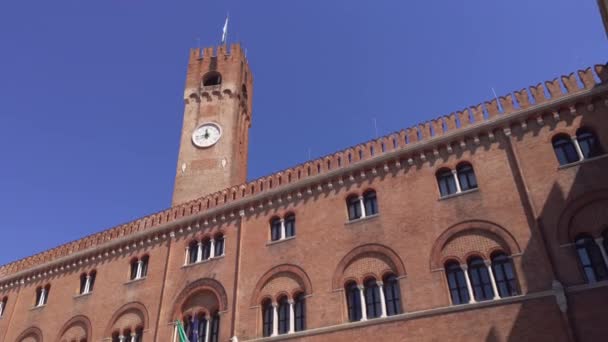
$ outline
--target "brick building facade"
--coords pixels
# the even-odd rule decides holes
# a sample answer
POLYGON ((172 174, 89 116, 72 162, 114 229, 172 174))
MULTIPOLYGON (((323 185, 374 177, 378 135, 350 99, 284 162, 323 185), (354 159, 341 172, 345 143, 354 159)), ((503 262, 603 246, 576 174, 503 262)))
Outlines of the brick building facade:
POLYGON ((182 321, 190 338, 197 341, 339 341, 379 339, 391 341, 603 341, 608 331, 603 323, 608 302, 608 211, 608 157, 608 66, 598 65, 450 114, 253 181, 246 182, 248 130, 251 120, 253 77, 239 45, 191 51, 186 84, 184 120, 172 208, 159 212, 0 267, 0 340, 21 342, 176 341, 175 321, 182 321))

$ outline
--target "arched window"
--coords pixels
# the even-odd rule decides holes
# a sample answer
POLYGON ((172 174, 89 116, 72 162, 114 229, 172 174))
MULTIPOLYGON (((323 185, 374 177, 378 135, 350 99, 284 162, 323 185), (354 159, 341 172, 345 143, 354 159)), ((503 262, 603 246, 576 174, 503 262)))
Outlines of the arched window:
POLYGON ((282 230, 281 223, 281 219, 277 217, 276 217, 271 220, 270 226, 271 230, 271 241, 278 241, 281 237, 281 228, 282 230))
POLYGON ((38 287, 36 290, 36 297, 35 306, 39 307, 42 306, 46 305, 48 300, 50 289, 50 284, 48 284, 43 287, 38 287))
POLYGON ((300 293, 295 296, 294 301, 294 313, 295 327, 295 331, 302 331, 306 329, 306 310, 305 297, 303 293, 300 293))
POLYGON ((392 274, 385 277, 383 283, 387 314, 389 316, 399 314, 402 312, 401 305, 400 293, 400 289, 397 277, 392 274))
POLYGON ((474 295, 477 301, 481 301, 493 299, 494 296, 491 279, 486 265, 485 264, 484 260, 478 257, 474 257, 469 260, 468 267, 468 271, 474 295))
POLYGON ((363 196, 364 205, 365 211, 365 216, 369 216, 374 215, 378 213, 378 208, 377 201, 376 192, 372 190, 368 190, 370 191, 365 192, 363 196))
POLYGON ((278 334, 284 334, 289 331, 290 317, 290 306, 287 297, 281 297, 278 301, 278 334))
POLYGON ((349 282, 345 287, 345 291, 347 299, 348 313, 349 321, 353 322, 361 320, 362 316, 361 309, 361 303, 360 290, 355 282, 349 282))
POLYGON ((358 196, 354 195, 350 195, 346 200, 347 204, 348 214, 349 220, 353 220, 358 219, 362 217, 361 205, 358 196))
POLYGON ((217 234, 215 238, 215 255, 213 256, 218 257, 224 255, 225 247, 225 238, 223 234, 217 234))
POLYGON ((88 292, 86 292, 87 282, 87 275, 86 273, 82 273, 80 276, 80 285, 79 294, 84 294, 88 292))
POLYGON ((452 261, 445 264, 445 269, 452 302, 455 305, 468 303, 470 300, 466 283, 465 275, 463 271, 458 262, 452 261))
POLYGON ((287 238, 295 236, 295 228, 296 230, 295 223, 295 216, 294 214, 290 214, 285 217, 284 221, 285 229, 285 237, 287 238))
POLYGON ((380 317, 382 313, 381 308, 380 294, 376 279, 371 278, 373 279, 369 279, 364 283, 365 291, 366 313, 368 318, 375 318, 380 317))
POLYGON ((210 326, 210 337, 209 342, 218 342, 219 338, 220 317, 219 312, 216 311, 211 317, 210 326))
POLYGON ((579 128, 576 133, 576 138, 584 158, 592 158, 604 154, 598 140, 594 133, 590 130, 586 128, 579 128))
POLYGON ((131 260, 130 267, 130 279, 133 280, 137 279, 138 272, 139 266, 139 260, 136 258, 135 258, 131 260))
POLYGON ((202 260, 208 260, 210 256, 211 247, 209 238, 207 238, 202 241, 201 249, 202 247, 202 260))
POLYGON ((96 271, 91 271, 89 274, 85 273, 81 274, 80 279, 80 287, 79 294, 86 294, 92 292, 95 280, 96 275, 96 271))
POLYGON ((203 86, 210 86, 217 85, 221 84, 222 80, 222 78, 221 74, 215 71, 210 71, 212 72, 209 72, 203 76, 203 86))
POLYGON ((147 276, 148 265, 149 261, 149 257, 150 256, 146 255, 141 258, 141 274, 140 278, 143 278, 147 276))
POLYGON ((96 276, 96 271, 94 270, 89 273, 89 287, 88 292, 92 292, 95 284, 96 276))
POLYGON ((553 147, 557 158, 560 165, 564 165, 575 162, 579 160, 579 156, 577 152, 574 144, 568 135, 560 134, 555 136, 552 140, 553 147))
POLYGON ((608 278, 608 273, 599 247, 593 238, 587 235, 579 235, 576 240, 575 243, 580 262, 585 274, 586 280, 590 283, 602 280, 608 278))
POLYGON ((456 182, 451 170, 443 168, 436 172, 436 176, 440 192, 441 197, 447 196, 453 194, 457 192, 456 182))
POLYGON ((271 335, 273 331, 273 308, 272 303, 270 299, 267 299, 263 301, 262 306, 262 310, 263 332, 263 336, 266 337, 271 336, 271 335))
POLYGON ((472 165, 468 163, 461 163, 457 168, 457 172, 458 180, 460 184, 461 191, 465 191, 477 188, 478 187, 474 171, 472 165))
POLYGON ((191 264, 196 263, 198 260, 198 242, 196 241, 191 241, 188 247, 188 263, 191 264))
POLYGON ((517 283, 515 276, 514 268, 511 260, 505 253, 500 252, 494 254, 492 257, 492 269, 500 297, 510 297, 518 294, 517 283))

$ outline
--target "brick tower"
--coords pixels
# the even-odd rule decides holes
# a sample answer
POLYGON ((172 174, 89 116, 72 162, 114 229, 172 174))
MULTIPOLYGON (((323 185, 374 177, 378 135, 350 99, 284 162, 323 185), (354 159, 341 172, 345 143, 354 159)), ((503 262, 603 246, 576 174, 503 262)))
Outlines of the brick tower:
POLYGON ((225 45, 214 48, 204 48, 202 55, 200 49, 191 49, 190 53, 184 97, 185 105, 183 124, 172 203, 174 205, 192 200, 225 188, 245 182, 247 173, 248 131, 251 121, 252 90, 253 80, 246 58, 239 44, 232 44, 228 52, 225 45))

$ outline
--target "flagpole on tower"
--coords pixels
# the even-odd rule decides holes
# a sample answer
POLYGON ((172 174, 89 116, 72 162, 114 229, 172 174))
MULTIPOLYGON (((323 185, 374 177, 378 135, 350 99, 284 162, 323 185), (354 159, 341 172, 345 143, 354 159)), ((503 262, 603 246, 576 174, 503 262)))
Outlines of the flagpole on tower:
POLYGON ((227 13, 225 21, 223 28, 222 37, 222 41, 220 42, 224 45, 228 44, 227 43, 228 30, 229 14, 227 13))

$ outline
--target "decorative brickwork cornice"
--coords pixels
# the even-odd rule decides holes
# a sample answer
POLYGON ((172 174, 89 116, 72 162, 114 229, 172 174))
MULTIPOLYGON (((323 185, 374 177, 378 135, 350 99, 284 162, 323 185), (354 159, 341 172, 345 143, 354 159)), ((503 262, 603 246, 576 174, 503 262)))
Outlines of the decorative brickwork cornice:
MULTIPOLYGON (((450 154, 456 149, 479 144, 482 138, 494 142, 496 134, 510 135, 511 127, 518 126, 526 130, 529 122, 544 125, 546 119, 560 120, 560 113, 566 112, 575 115, 582 109, 591 112, 597 105, 608 106, 608 66, 596 65, 593 72, 590 68, 573 73, 499 98, 500 106, 493 100, 393 133, 255 180, 196 199, 60 246, 0 267, 0 289, 18 285, 30 278, 36 278, 61 271, 64 267, 101 258, 118 250, 151 243, 161 238, 166 239, 168 234, 177 234, 235 219, 243 213, 247 215, 267 206, 329 189, 360 177, 368 177, 416 163, 423 163, 443 152, 450 154)), ((199 51, 192 51, 191 58, 200 58, 199 51)))

